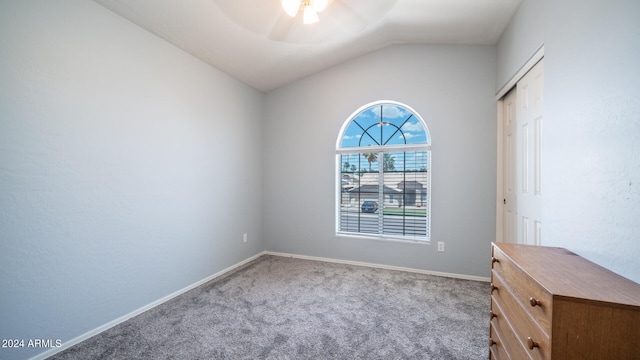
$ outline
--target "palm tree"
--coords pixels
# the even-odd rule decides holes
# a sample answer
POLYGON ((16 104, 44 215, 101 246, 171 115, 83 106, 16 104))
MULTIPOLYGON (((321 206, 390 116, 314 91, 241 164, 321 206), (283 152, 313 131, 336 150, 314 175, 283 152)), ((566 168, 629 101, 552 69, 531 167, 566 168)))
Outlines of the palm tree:
POLYGON ((393 156, 389 153, 384 153, 383 156, 383 169, 385 172, 389 171, 395 171, 395 157, 393 156))
POLYGON ((373 171, 372 170, 372 163, 377 161, 377 153, 363 153, 362 156, 366 158, 369 163, 369 172, 373 171))

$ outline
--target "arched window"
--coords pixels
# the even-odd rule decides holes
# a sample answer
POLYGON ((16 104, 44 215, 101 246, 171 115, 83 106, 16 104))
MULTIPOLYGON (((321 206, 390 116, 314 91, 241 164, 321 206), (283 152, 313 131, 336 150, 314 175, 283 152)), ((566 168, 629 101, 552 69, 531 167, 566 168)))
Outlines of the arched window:
POLYGON ((396 102, 385 101, 368 104, 356 111, 343 125, 337 141, 337 170, 336 228, 337 234, 352 235, 363 235, 382 238, 421 241, 430 241, 430 186, 431 142, 428 130, 422 118, 414 111, 407 106, 396 102))

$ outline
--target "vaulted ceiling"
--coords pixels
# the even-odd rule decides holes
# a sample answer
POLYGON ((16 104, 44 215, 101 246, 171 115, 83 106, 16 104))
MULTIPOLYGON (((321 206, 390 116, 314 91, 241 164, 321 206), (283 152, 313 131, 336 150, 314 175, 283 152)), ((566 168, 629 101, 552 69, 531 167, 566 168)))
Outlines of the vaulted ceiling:
POLYGON ((94 0, 99 4, 239 80, 261 91, 271 90, 345 61, 393 44, 495 44, 522 0, 330 0, 326 9, 319 14, 320 22, 309 25, 303 25, 301 11, 294 19, 284 12, 279 0, 94 0))

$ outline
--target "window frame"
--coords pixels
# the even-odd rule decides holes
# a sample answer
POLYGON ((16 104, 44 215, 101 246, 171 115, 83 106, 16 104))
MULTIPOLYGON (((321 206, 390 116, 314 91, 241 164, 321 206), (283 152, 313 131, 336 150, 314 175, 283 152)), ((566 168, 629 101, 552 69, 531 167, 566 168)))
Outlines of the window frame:
MULTIPOLYGON (((431 193, 432 189, 431 178, 432 165, 431 142, 432 142, 429 130, 423 118, 413 109, 405 104, 394 101, 384 100, 369 103, 359 108, 346 119, 341 128, 336 143, 336 154, 335 171, 336 187, 335 210, 335 230, 336 236, 416 243, 427 244, 431 243, 431 193), (383 168, 384 154, 397 152, 406 153, 412 151, 423 151, 427 153, 426 166, 427 170, 426 201, 426 231, 425 238, 419 238, 412 236, 385 234, 382 228, 378 229, 378 233, 346 231, 340 230, 341 223, 342 191, 343 172, 342 165, 342 155, 349 154, 377 153, 378 176, 384 176, 385 172, 383 168), (346 132, 352 122, 363 112, 376 107, 386 105, 399 107, 411 113, 413 117, 417 119, 421 125, 426 137, 426 142, 417 144, 402 144, 371 146, 341 147, 346 132)), ((384 190, 378 189, 378 196, 384 200, 384 190)), ((384 201, 379 205, 380 209, 384 209, 384 201)), ((380 213, 378 218, 384 218, 384 214, 380 213)), ((405 168, 404 173, 412 173, 405 168)), ((384 177, 379 181, 384 183, 384 177)), ((357 204, 360 209, 361 204, 357 204)))

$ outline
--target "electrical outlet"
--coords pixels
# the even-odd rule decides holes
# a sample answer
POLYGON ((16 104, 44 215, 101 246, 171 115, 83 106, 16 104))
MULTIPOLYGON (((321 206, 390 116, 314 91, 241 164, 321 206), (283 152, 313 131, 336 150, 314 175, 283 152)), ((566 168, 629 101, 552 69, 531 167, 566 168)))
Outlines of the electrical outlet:
POLYGON ((438 242, 437 245, 438 246, 437 251, 442 252, 444 252, 444 242, 438 242))
POLYGON ((246 243, 248 241, 248 237, 247 233, 244 233, 243 236, 243 243, 246 243))

